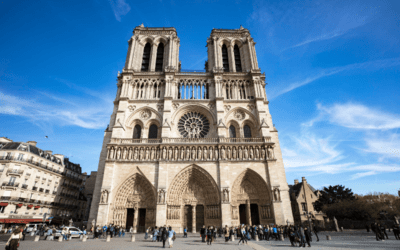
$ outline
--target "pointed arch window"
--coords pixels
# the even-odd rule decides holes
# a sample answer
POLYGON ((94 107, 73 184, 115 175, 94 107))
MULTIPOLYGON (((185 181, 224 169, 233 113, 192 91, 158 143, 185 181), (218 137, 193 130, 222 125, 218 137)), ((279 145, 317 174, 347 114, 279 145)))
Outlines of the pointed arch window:
POLYGON ((149 131, 148 138, 151 139, 157 139, 158 137, 158 126, 154 124, 152 124, 149 129, 149 131))
POLYGON ((157 51, 156 62, 156 66, 155 71, 160 72, 162 72, 163 64, 164 47, 164 44, 162 43, 161 42, 158 46, 157 51))
POLYGON ((141 126, 139 125, 135 125, 133 135, 133 139, 140 139, 141 137, 141 126))
POLYGON ((241 62, 240 57, 240 52, 239 48, 237 44, 235 44, 234 49, 234 54, 235 62, 236 72, 242 72, 241 62))
POLYGON ((223 44, 222 49, 222 57, 224 72, 229 72, 229 67, 228 52, 227 48, 225 44, 223 44))
POLYGON ((244 129, 244 137, 246 138, 250 138, 252 137, 251 132, 251 130, 249 126, 247 125, 245 125, 243 129, 244 129))
POLYGON ((230 138, 236 138, 236 130, 234 126, 232 125, 230 125, 229 130, 229 134, 230 138))
POLYGON ((144 72, 149 71, 150 55, 151 51, 151 47, 150 43, 146 43, 145 47, 144 48, 143 54, 142 65, 141 71, 144 72))

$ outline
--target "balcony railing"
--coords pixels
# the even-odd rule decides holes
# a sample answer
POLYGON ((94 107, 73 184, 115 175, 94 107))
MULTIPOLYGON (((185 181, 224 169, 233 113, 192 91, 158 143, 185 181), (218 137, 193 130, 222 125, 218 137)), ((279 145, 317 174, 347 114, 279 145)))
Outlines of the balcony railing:
POLYGON ((2 186, 7 187, 18 187, 19 185, 19 183, 13 183, 7 182, 3 182, 2 186))
POLYGON ((7 201, 11 199, 11 197, 9 196, 1 196, 1 200, 6 200, 7 201))
POLYGON ((19 176, 23 174, 24 170, 20 170, 8 169, 6 173, 8 175, 17 175, 19 176))
POLYGON ((175 143, 197 143, 195 144, 202 143, 210 144, 219 143, 267 143, 271 142, 271 137, 260 137, 256 138, 173 138, 151 139, 147 139, 145 138, 141 139, 119 138, 111 138, 110 143, 121 144, 153 144, 168 143, 166 144, 175 143))

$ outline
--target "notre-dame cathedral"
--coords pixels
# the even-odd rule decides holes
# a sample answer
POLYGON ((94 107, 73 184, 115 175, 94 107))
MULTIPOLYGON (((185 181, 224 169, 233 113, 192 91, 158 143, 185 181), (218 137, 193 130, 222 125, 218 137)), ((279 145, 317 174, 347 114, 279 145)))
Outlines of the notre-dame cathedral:
POLYGON ((186 226, 190 232, 196 232, 204 225, 220 226, 246 224, 254 225, 275 223, 282 225, 293 221, 287 183, 277 131, 273 124, 265 89, 265 76, 259 68, 253 39, 248 29, 213 29, 207 41, 208 57, 204 72, 181 70, 179 55, 180 42, 175 28, 150 28, 142 25, 135 28, 130 41, 124 69, 118 75, 117 92, 109 125, 105 132, 89 220, 89 224, 103 225, 112 223, 139 232, 148 227, 170 225, 179 233, 186 226))

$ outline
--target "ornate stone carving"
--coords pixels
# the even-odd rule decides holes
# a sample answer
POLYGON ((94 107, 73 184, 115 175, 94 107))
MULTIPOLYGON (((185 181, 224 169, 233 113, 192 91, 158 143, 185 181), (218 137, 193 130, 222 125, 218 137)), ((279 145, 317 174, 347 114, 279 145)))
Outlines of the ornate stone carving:
POLYGON ((252 104, 248 104, 247 106, 250 111, 253 111, 255 108, 256 107, 252 104))
POLYGON ((239 207, 235 206, 230 207, 232 208, 232 214, 231 212, 232 220, 238 220, 239 218, 239 213, 238 208, 239 207))
POLYGON ((151 111, 146 109, 146 110, 141 111, 140 116, 140 118, 144 120, 148 120, 151 116, 151 111))
POLYGON ((128 108, 130 112, 133 112, 136 108, 136 106, 134 105, 129 105, 128 108))
POLYGON ((159 112, 163 111, 164 107, 164 105, 160 104, 159 105, 158 103, 157 108, 159 112))
POLYGON ((189 112, 181 117, 178 124, 178 129, 181 135, 186 138, 201 138, 205 137, 208 133, 210 129, 210 125, 208 119, 204 116, 201 114, 197 112, 189 112))
POLYGON ((158 194, 157 204, 165 204, 165 199, 166 201, 165 197, 166 193, 165 189, 159 189, 158 194))
POLYGON ((103 204, 107 204, 108 202, 109 191, 105 189, 106 190, 103 190, 101 194, 101 198, 100 203, 103 204))
POLYGON ((245 117, 245 113, 243 111, 239 110, 237 110, 236 112, 235 110, 234 117, 234 118, 240 121, 244 119, 245 117))
POLYGON ((175 111, 179 106, 179 104, 177 103, 173 103, 172 106, 175 111))
POLYGON ((208 105, 209 109, 213 110, 215 107, 216 106, 212 103, 209 103, 208 105))
POLYGON ((222 203, 229 203, 229 190, 228 188, 224 188, 222 192, 222 203))
POLYGON ((229 105, 224 105, 224 108, 227 113, 231 108, 231 106, 229 105))

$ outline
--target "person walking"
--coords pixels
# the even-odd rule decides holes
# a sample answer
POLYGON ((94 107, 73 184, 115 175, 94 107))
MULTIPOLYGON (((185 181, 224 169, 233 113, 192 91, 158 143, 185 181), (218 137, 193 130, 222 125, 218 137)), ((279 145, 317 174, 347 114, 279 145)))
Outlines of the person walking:
POLYGON ((287 231, 288 235, 291 245, 292 246, 294 247, 295 245, 295 235, 294 228, 291 226, 289 226, 287 231))
POLYGON ((204 224, 203 226, 200 230, 200 234, 202 239, 202 242, 205 242, 206 234, 206 229, 204 224))
POLYGON ((211 245, 214 232, 212 229, 212 226, 209 226, 207 229, 207 245, 211 245))
POLYGON ((381 229, 383 239, 384 239, 386 235, 386 239, 388 239, 388 236, 386 230, 387 230, 387 226, 385 225, 381 225, 380 229, 381 229))
POLYGON ((313 230, 312 230, 314 233, 317 239, 317 243, 319 240, 318 234, 319 230, 318 226, 314 225, 313 228, 313 230))
POLYGON ((300 246, 299 246, 300 248, 305 247, 305 236, 304 227, 303 229, 302 225, 300 225, 298 231, 298 233, 300 241, 300 246))
POLYGON ((238 244, 239 246, 242 241, 244 245, 245 241, 247 246, 247 240, 246 231, 244 225, 242 225, 240 232, 241 239, 240 239, 238 244))
MULTIPOLYGON (((306 227, 305 226, 304 232, 306 241, 308 245, 308 247, 311 247, 310 243, 312 240, 311 233, 311 229, 306 227)), ((305 248, 305 245, 304 246, 305 248)))
POLYGON ((170 225, 168 232, 168 240, 169 248, 172 248, 173 247, 173 243, 175 239, 175 231, 171 229, 173 228, 170 225))
POLYGON ((108 229, 107 225, 104 225, 102 229, 102 237, 105 238, 106 238, 107 230, 108 229))
POLYGON ((168 237, 168 231, 166 227, 164 225, 162 232, 162 236, 161 236, 163 244, 163 248, 165 248, 165 242, 167 241, 168 237))
POLYGON ((395 224, 393 227, 393 232, 396 240, 400 240, 400 226, 399 224, 395 224))
POLYGON ((223 234, 224 232, 225 242, 228 242, 230 237, 230 231, 227 225, 226 225, 223 234))
POLYGON ((185 227, 184 230, 184 236, 182 237, 187 238, 187 227, 185 227))
POLYGON ((22 235, 22 239, 24 242, 25 238, 25 237, 27 233, 27 228, 25 225, 23 228, 22 235))
MULTIPOLYGON (((67 241, 67 232, 68 234, 67 229, 65 226, 62 230, 61 234, 64 240, 67 241)), ((96 238, 96 233, 95 236, 96 238)))
POLYGON ((22 237, 22 233, 20 229, 18 228, 12 232, 12 233, 9 239, 6 244, 6 246, 8 246, 10 250, 17 250, 19 245, 19 242, 22 237))

